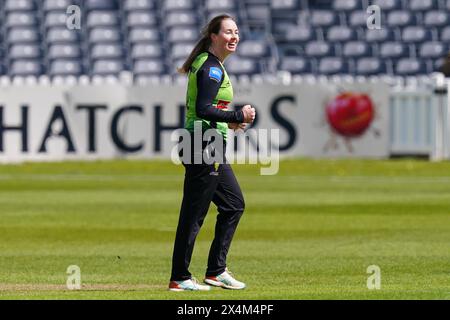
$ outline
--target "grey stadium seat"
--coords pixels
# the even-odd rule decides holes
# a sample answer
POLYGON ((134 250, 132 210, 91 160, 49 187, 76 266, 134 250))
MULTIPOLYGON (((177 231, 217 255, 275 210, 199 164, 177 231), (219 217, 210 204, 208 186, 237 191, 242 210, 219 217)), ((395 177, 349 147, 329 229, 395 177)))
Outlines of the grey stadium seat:
POLYGON ((67 14, 64 12, 48 12, 44 19, 44 24, 47 29, 56 27, 63 28, 67 28, 67 14))
POLYGON ((355 11, 350 13, 349 21, 349 25, 352 27, 358 27, 367 28, 367 13, 363 11, 355 11))
POLYGON ((394 40, 394 36, 393 31, 387 28, 383 28, 385 29, 376 30, 378 29, 370 30, 370 29, 366 31, 365 36, 365 40, 370 43, 378 43, 392 41, 394 40))
POLYGON ((306 44, 305 52, 307 56, 314 57, 323 57, 327 56, 331 54, 331 49, 330 45, 326 42, 320 41, 313 41, 306 44))
POLYGON ((411 58, 406 58, 398 61, 398 62, 395 69, 396 75, 406 76, 410 75, 412 76, 425 73, 426 71, 425 66, 423 62, 417 59, 411 58))
POLYGON ((251 5, 253 6, 248 6, 246 10, 248 19, 253 20, 257 20, 268 21, 270 18, 270 8, 266 5, 251 5))
POLYGON ((152 0, 124 0, 123 3, 123 7, 125 11, 149 11, 155 9, 155 2, 152 0))
POLYGON ((95 75, 116 75, 122 71, 124 70, 124 66, 122 60, 99 60, 94 62, 93 67, 92 74, 95 75))
POLYGON ((65 76, 72 75, 77 76, 82 74, 82 68, 79 60, 54 60, 50 65, 49 74, 52 76, 65 76))
POLYGON ((158 42, 160 39, 160 34, 158 29, 138 28, 132 28, 129 33, 129 36, 128 36, 130 43, 145 42, 158 42))
POLYGON ((206 9, 209 11, 215 11, 232 10, 236 9, 236 1, 234 0, 223 0, 219 1, 215 0, 206 0, 206 9))
POLYGON ((186 44, 184 43, 178 43, 180 44, 175 44, 171 49, 171 55, 172 59, 176 60, 180 59, 184 59, 188 57, 195 45, 195 43, 186 44))
POLYGON ((35 27, 37 24, 37 18, 34 12, 12 12, 7 15, 6 16, 6 21, 5 26, 6 28, 19 27, 35 27))
POLYGON ((170 30, 167 39, 169 43, 178 42, 191 42, 196 41, 198 40, 200 36, 199 32, 200 31, 195 28, 181 27, 175 27, 171 29, 170 30))
POLYGON ((414 18, 410 11, 397 10, 399 11, 393 11, 388 14, 387 19, 387 24, 392 27, 405 27, 414 23, 414 18))
POLYGON ((38 45, 28 44, 18 44, 11 46, 11 47, 9 51, 9 60, 26 59, 36 59, 40 57, 41 55, 41 51, 38 45))
POLYGON ((418 43, 427 41, 431 40, 431 35, 429 31, 424 28, 420 26, 411 26, 404 28, 402 32, 402 41, 408 43, 418 43))
POLYGON ((382 44, 380 50, 380 56, 383 58, 399 58, 403 57, 407 55, 407 51, 405 46, 403 43, 397 42, 388 42, 382 44))
POLYGON ((78 34, 66 28, 61 28, 55 27, 55 28, 48 29, 46 39, 49 44, 56 43, 73 43, 78 41, 79 39, 78 34))
POLYGON ((190 10, 194 9, 194 1, 192 0, 166 0, 164 1, 163 2, 163 9, 167 11, 187 10, 190 10))
POLYGON ((353 42, 348 42, 344 44, 343 49, 343 56, 351 58, 362 57, 371 55, 370 48, 365 42, 361 41, 351 41, 353 42))
POLYGON ((447 12, 445 11, 429 11, 425 13, 424 20, 424 25, 427 27, 444 27, 448 25, 449 21, 449 17, 447 12))
POLYGON ((423 43, 420 47, 419 52, 420 57, 425 58, 440 58, 444 57, 447 53, 446 47, 443 43, 435 41, 431 41, 433 42, 427 42, 423 43))
POLYGON ((80 58, 81 56, 81 50, 79 45, 75 44, 57 44, 50 46, 48 50, 47 57, 50 61, 58 59, 73 59, 80 58))
MULTIPOLYGON (((296 10, 300 8, 299 5, 299 0, 271 0, 270 3, 272 9, 294 10, 296 10)), ((211 0, 209 1, 214 1, 212 0, 211 0)))
POLYGON ((150 12, 138 11, 136 12, 130 12, 127 17, 127 23, 128 27, 143 27, 156 26, 157 24, 157 19, 154 13, 150 12))
POLYGON ((409 6, 408 6, 410 10, 415 11, 429 11, 438 9, 438 4, 437 6, 436 0, 409 0, 408 3, 409 6))
POLYGON ((334 26, 328 29, 327 37, 328 41, 333 42, 340 42, 351 41, 356 39, 356 35, 354 29, 344 26, 334 26))
POLYGON ((337 18, 334 12, 333 11, 321 10, 317 10, 312 12, 310 18, 310 22, 313 27, 329 27, 335 25, 337 22, 337 18))
POLYGON ((122 57, 123 53, 123 49, 122 45, 118 44, 97 44, 92 47, 91 52, 91 58, 94 60, 103 59, 107 60, 112 59, 119 59, 122 57))
POLYGON ((133 72, 137 75, 160 75, 164 73, 165 69, 160 60, 145 59, 143 60, 138 60, 134 63, 133 68, 133 72))
POLYGON ((356 74, 361 75, 367 76, 372 75, 381 74, 386 72, 386 68, 382 61, 378 58, 372 57, 365 57, 367 58, 362 58, 357 61, 356 66, 356 74))
POLYGON ((165 27, 186 26, 195 26, 197 23, 197 17, 195 13, 193 12, 171 12, 166 15, 166 16, 164 20, 165 27))
POLYGON ((239 55, 243 57, 256 58, 262 58, 268 56, 269 52, 267 43, 263 41, 255 40, 249 40, 241 42, 238 46, 239 46, 239 55))
POLYGON ((132 47, 131 53, 131 57, 134 59, 154 58, 158 58, 162 56, 162 49, 160 45, 158 44, 137 44, 132 47))
POLYGON ((300 57, 286 57, 284 58, 283 58, 280 65, 280 69, 283 70, 291 72, 293 74, 300 74, 311 73, 311 66, 309 62, 305 59, 300 57))
POLYGON ((341 11, 354 11, 362 9, 362 1, 360 0, 334 0, 332 6, 334 10, 341 11))
POLYGON ((318 73, 326 75, 340 74, 344 74, 348 73, 348 70, 343 59, 335 57, 327 57, 320 60, 318 73))
POLYGON ((300 43, 302 43, 310 41, 315 39, 313 29, 309 27, 299 26, 293 26, 295 27, 290 27, 287 29, 286 38, 289 42, 300 43))
POLYGON ((15 60, 10 66, 9 71, 9 75, 12 76, 27 76, 31 75, 33 76, 37 76, 41 74, 43 70, 41 63, 37 60, 15 60))
POLYGON ((38 32, 35 28, 12 28, 8 34, 7 35, 7 42, 9 45, 14 44, 35 42, 39 42, 40 36, 38 32))
POLYGON ((235 56, 226 60, 226 68, 228 73, 234 75, 248 75, 253 74, 259 72, 259 70, 257 60, 253 59, 245 58, 239 58, 235 56))
POLYGON ((74 1, 70 0, 44 0, 43 4, 43 8, 44 12, 53 11, 66 11, 69 6, 74 4, 78 4, 74 1))
POLYGON ((122 40, 121 39, 120 30, 116 27, 101 27, 97 28, 92 28, 89 34, 89 42, 93 44, 100 43, 118 42, 122 40))
POLYGON ((13 12, 24 11, 33 11, 35 8, 35 4, 33 0, 6 0, 4 4, 4 9, 6 12, 10 12, 15 11, 13 12))
POLYGON ((88 28, 99 27, 101 26, 106 27, 110 26, 113 27, 118 25, 119 24, 119 20, 116 12, 114 11, 90 11, 92 12, 88 13, 87 20, 87 24, 88 28))

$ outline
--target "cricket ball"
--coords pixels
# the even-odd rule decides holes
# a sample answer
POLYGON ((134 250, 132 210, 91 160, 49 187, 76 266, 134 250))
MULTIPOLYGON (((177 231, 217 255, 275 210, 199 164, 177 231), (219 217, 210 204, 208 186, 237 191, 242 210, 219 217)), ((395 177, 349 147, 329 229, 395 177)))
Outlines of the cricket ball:
POLYGON ((327 120, 331 127, 339 134, 345 137, 356 137, 365 133, 372 123, 374 116, 374 105, 369 95, 349 92, 346 92, 339 95, 326 105, 327 120))

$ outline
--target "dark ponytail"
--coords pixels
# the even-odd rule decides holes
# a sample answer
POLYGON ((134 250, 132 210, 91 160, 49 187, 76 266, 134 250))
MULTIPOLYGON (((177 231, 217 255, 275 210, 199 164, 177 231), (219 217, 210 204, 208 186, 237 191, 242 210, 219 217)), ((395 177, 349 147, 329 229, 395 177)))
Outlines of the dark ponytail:
POLYGON ((197 43, 192 51, 184 63, 181 68, 178 69, 178 72, 184 74, 188 73, 191 66, 194 61, 199 54, 208 50, 211 45, 211 34, 217 34, 220 32, 221 26, 223 20, 228 19, 234 20, 234 18, 227 14, 223 14, 215 17, 204 27, 201 33, 202 37, 197 43))

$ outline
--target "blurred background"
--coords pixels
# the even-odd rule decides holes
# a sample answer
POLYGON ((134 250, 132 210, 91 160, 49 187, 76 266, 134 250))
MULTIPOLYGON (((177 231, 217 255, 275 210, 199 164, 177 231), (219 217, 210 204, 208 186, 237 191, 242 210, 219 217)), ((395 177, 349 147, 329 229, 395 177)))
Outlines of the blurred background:
MULTIPOLYGON (((0 208, 0 299, 233 299, 450 299, 449 265, 450 257, 450 161, 450 146, 450 113, 448 109, 448 81, 439 69, 450 71, 447 61, 450 41, 450 0, 31 0, 0 0, 0 208), (261 176, 259 165, 233 166, 246 198, 246 210, 228 259, 234 272, 248 284, 249 290, 231 293, 225 290, 177 298, 167 291, 173 245, 183 187, 183 167, 171 163, 171 133, 184 126, 186 77, 175 73, 199 38, 201 28, 215 15, 228 13, 236 17, 242 38, 236 54, 225 61, 235 93, 231 109, 251 104, 258 110, 254 128, 280 130, 279 140, 275 146, 282 157, 275 175, 261 176), (66 286, 68 265, 81 268, 82 291, 69 291, 66 286), (379 266, 382 274, 381 290, 372 290, 367 284, 369 266, 379 266)), ((201 278, 214 232, 215 210, 212 206, 198 239, 191 272, 201 278)), ((259 148, 252 142, 252 153, 259 148)))
MULTIPOLYGON (((1 100, 10 116, 4 117, 34 121, 38 115, 27 117, 19 113, 18 105, 39 103, 42 116, 58 121, 58 114, 44 111, 43 106, 63 105, 66 112, 80 104, 104 103, 114 109, 132 103, 143 104, 147 101, 162 103, 165 116, 171 124, 168 128, 182 127, 183 109, 179 115, 174 111, 178 103, 183 105, 186 77, 176 73, 198 40, 202 27, 213 17, 224 12, 234 16, 240 29, 241 42, 236 54, 227 59, 225 65, 235 87, 236 99, 234 107, 250 102, 259 107, 261 117, 260 128, 281 128, 285 149, 299 148, 286 154, 296 156, 323 156, 321 149, 336 149, 336 136, 344 139, 347 151, 324 156, 348 155, 385 157, 411 155, 439 159, 450 158, 449 121, 446 80, 440 70, 446 71, 446 57, 449 51, 450 29, 449 23, 450 1, 442 0, 242 0, 14 0, 0 0, 0 80, 1 100), (352 134, 338 128, 355 116, 365 116, 347 101, 346 115, 332 119, 333 107, 329 104, 344 91, 370 95, 370 119, 352 134), (272 101, 285 94, 288 89, 287 101, 292 100, 297 107, 292 110, 276 105, 281 116, 274 116, 272 101), (81 86, 92 88, 102 84, 116 85, 102 90, 76 90, 81 86), (306 130, 302 137, 314 137, 315 141, 298 141, 296 131, 306 130), (24 84, 33 86, 26 94, 21 95, 24 84), (353 146, 348 140, 358 138, 360 145, 353 146), (377 141, 382 145, 378 152, 372 152, 377 141), (311 99, 304 96, 316 89, 311 99), (289 125, 289 117, 297 122, 289 125), (139 91, 128 88, 148 88, 139 91), (298 108, 312 108, 309 112, 298 108), (301 100, 306 106, 298 106, 301 100)), ((142 133, 129 133, 137 125, 126 125, 130 115, 125 115, 115 122, 124 136, 132 139, 142 133)), ((47 136, 59 133, 41 119, 41 125, 30 124, 32 136, 42 135, 47 128, 47 136)), ((81 121, 69 115, 68 126, 59 132, 70 144, 70 127, 81 121)), ((17 145, 17 130, 10 129, 5 146, 17 145)), ((94 141, 94 133, 87 125, 76 129, 94 141)), ((161 121, 149 119, 159 129, 166 130, 161 121)), ((159 131, 146 133, 146 137, 159 135, 159 131)), ((2 154, 2 158, 8 161, 15 156, 2 154)), ((36 141, 31 149, 38 149, 41 141, 36 141)), ((156 146, 153 150, 157 156, 160 151, 156 146)), ((60 154, 68 154, 61 146, 60 154)), ((5 126, 15 128, 9 121, 5 126)), ((161 154, 167 158, 167 150, 161 154)), ((163 149, 168 149, 163 141, 163 149)))
POLYGON ((221 13, 228 13, 236 17, 242 38, 238 54, 227 62, 229 73, 236 76, 275 75, 282 71, 295 75, 321 74, 326 75, 344 74, 358 76, 383 75, 400 76, 423 75, 431 73, 439 68, 449 49, 450 30, 449 19, 450 1, 442 0, 265 0, 123 0, 0 0, 1 47, 0 52, 0 74, 10 76, 70 76, 119 75, 121 71, 130 71, 136 77, 150 77, 173 76, 198 39, 201 27, 211 18, 221 13), (67 10, 70 5, 78 5, 81 9, 81 29, 76 32, 67 28, 67 10), (369 5, 377 5, 381 10, 381 30, 368 30, 367 23, 369 15, 366 11, 369 5))

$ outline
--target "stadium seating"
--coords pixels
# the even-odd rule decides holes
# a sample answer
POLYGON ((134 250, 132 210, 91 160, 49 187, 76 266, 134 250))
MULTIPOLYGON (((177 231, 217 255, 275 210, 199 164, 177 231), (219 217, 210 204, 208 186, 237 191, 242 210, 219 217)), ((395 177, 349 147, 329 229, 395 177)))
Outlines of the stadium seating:
POLYGON ((287 58, 283 59, 280 65, 280 69, 283 70, 288 71, 293 74, 307 74, 312 73, 312 69, 309 61, 301 57, 285 57, 287 58))
POLYGON ((260 71, 260 67, 259 62, 253 59, 245 58, 232 57, 226 61, 227 72, 236 75, 251 75, 259 72, 260 71))
POLYGON ((450 0, 221 0, 0 0, 0 75, 18 76, 35 75, 119 75, 121 71, 129 71, 138 76, 175 76, 177 67, 181 65, 198 39, 201 27, 212 17, 220 13, 230 13, 237 19, 242 39, 236 56, 227 65, 238 75, 251 75, 257 73, 276 73, 279 69, 296 74, 349 74, 353 75, 392 74, 410 75, 415 73, 426 74, 435 71, 441 60, 447 53, 450 36, 449 16, 450 0), (382 10, 383 29, 368 29, 366 7, 371 4, 378 5, 382 10), (81 30, 72 30, 67 27, 67 8, 72 5, 79 5, 82 11, 81 30))
POLYGON ((356 68, 356 73, 360 75, 367 76, 373 75, 382 74, 386 72, 386 66, 381 60, 381 59, 369 57, 369 58, 365 57, 367 58, 362 58, 357 61, 356 68))

